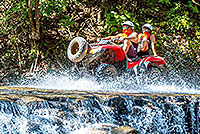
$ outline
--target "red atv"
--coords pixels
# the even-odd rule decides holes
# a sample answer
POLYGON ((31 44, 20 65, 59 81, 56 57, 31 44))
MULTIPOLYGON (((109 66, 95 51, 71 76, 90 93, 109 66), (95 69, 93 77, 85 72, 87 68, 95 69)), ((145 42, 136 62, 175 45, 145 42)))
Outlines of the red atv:
POLYGON ((94 75, 98 78, 122 75, 122 74, 127 73, 132 76, 133 75, 137 75, 141 73, 145 73, 149 75, 149 77, 156 77, 161 75, 164 70, 166 66, 166 63, 163 57, 146 56, 142 57, 133 59, 128 59, 124 51, 120 45, 117 45, 110 40, 101 40, 99 43, 89 44, 84 38, 80 37, 75 37, 70 43, 68 47, 68 51, 67 53, 70 60, 75 63, 74 69, 78 72, 80 73, 94 75))

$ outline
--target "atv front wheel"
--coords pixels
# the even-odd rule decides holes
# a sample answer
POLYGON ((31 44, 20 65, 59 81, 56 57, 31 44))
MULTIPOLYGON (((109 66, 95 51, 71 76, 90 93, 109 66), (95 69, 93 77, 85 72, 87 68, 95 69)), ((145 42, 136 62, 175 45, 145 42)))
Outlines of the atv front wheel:
POLYGON ((88 43, 84 38, 80 37, 75 37, 70 43, 68 47, 68 51, 67 52, 68 58, 73 62, 80 62, 85 56, 88 50, 88 43))
POLYGON ((98 68, 96 72, 96 76, 98 80, 102 80, 116 77, 117 75, 118 77, 118 71, 117 70, 113 65, 109 64, 101 64, 98 68))

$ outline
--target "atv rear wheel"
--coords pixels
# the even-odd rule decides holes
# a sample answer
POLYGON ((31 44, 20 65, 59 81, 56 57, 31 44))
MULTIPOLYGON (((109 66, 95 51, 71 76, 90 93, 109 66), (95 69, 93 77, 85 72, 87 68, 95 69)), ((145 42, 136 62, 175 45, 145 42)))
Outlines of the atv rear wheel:
POLYGON ((161 78, 162 74, 161 70, 157 67, 150 67, 147 72, 147 75, 148 79, 155 83, 156 82, 161 78))
POLYGON ((113 65, 109 64, 101 64, 98 68, 96 72, 96 76, 98 80, 102 80, 116 77, 117 75, 118 77, 118 71, 117 70, 113 65))
POLYGON ((67 52, 68 58, 73 62, 80 62, 85 56, 88 50, 88 43, 84 38, 80 37, 75 37, 70 43, 68 47, 68 51, 67 52))

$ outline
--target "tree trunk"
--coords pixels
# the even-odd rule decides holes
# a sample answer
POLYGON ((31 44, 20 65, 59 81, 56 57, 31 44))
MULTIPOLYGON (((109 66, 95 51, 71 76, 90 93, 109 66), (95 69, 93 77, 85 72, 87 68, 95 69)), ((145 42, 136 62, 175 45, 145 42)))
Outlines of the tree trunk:
POLYGON ((28 13, 31 30, 30 38, 34 40, 33 42, 40 39, 40 34, 39 30, 40 26, 39 21, 39 11, 38 7, 39 3, 39 0, 35 0, 35 23, 34 25, 33 17, 32 13, 33 13, 31 4, 31 0, 26 0, 27 7, 28 9, 28 13))
POLYGON ((36 38, 35 36, 36 40, 39 40, 40 38, 40 33, 39 28, 40 30, 39 16, 39 7, 38 9, 39 4, 39 0, 35 0, 35 14, 36 28, 36 32, 35 30, 36 34, 36 38))
POLYGON ((31 0, 26 0, 26 5, 28 9, 28 14, 30 25, 30 33, 29 37, 31 40, 31 49, 36 49, 36 57, 35 59, 31 59, 32 64, 30 70, 30 72, 34 72, 36 70, 38 61, 39 54, 39 50, 37 42, 40 38, 40 29, 39 14, 39 7, 38 9, 39 4, 39 0, 35 0, 35 16, 33 16, 34 12, 32 9, 31 0))

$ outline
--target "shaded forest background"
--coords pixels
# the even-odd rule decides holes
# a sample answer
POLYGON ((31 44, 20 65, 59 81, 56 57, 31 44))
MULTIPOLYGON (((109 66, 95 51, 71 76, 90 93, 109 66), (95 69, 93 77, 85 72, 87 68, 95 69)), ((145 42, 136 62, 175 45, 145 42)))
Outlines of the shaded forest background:
POLYGON ((6 0, 1 0, 0 5, 0 81, 3 82, 6 78, 19 75, 24 75, 28 72, 32 72, 43 69, 47 70, 58 69, 67 69, 71 64, 67 57, 67 48, 70 41, 77 36, 83 36, 89 43, 94 42, 97 38, 116 34, 121 31, 121 23, 127 20, 131 20, 135 25, 135 31, 140 32, 143 24, 148 23, 152 24, 154 28, 153 32, 156 37, 156 49, 159 56, 165 57, 167 62, 172 69, 178 69, 193 73, 192 71, 197 70, 196 73, 199 73, 200 55, 200 3, 198 0, 129 0, 94 0, 92 1, 82 0, 6 0))

